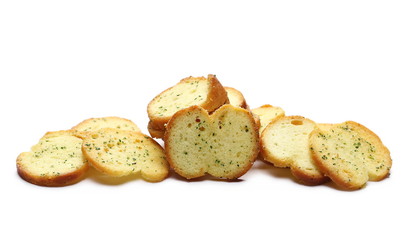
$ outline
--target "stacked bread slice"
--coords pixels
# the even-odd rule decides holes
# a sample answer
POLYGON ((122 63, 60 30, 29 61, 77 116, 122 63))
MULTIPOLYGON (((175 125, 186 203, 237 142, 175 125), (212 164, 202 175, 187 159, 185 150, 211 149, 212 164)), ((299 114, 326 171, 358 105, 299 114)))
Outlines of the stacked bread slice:
POLYGON ((215 75, 209 74, 207 78, 203 77, 188 77, 183 79, 177 84, 167 89, 159 94, 150 101, 147 108, 148 116, 150 120, 148 124, 148 130, 153 137, 162 138, 166 129, 166 125, 171 118, 177 111, 195 105, 202 107, 208 112, 212 112, 224 104, 229 102, 228 96, 224 88, 218 80, 215 75))
POLYGON ((34 184, 44 186, 66 186, 77 182, 84 178, 90 164, 103 173, 113 176, 124 176, 132 174, 140 174, 142 178, 148 181, 155 182, 165 179, 168 174, 169 165, 165 159, 165 154, 163 148, 150 137, 141 133, 137 125, 131 121, 127 119, 116 117, 105 117, 103 118, 93 118, 85 120, 69 130, 53 132, 48 133, 40 139, 39 143, 32 147, 31 151, 20 154, 17 160, 17 169, 20 176, 27 181, 34 184))
POLYGON ((261 151, 263 159, 271 163, 277 167, 285 167, 289 168, 296 179, 301 182, 308 185, 316 185, 324 183, 330 179, 343 189, 353 190, 362 188, 368 181, 378 181, 383 179, 388 176, 392 163, 389 150, 383 144, 377 135, 362 125, 352 121, 348 121, 340 124, 318 124, 313 121, 303 117, 297 116, 283 116, 273 120, 262 130, 261 139, 261 151))
POLYGON ((191 77, 183 79, 177 84, 156 96, 148 105, 148 114, 150 121, 147 127, 152 137, 163 138, 167 159, 173 169, 180 175, 188 179, 200 177, 207 173, 215 177, 229 179, 239 178, 251 168, 259 152, 258 122, 250 110, 242 93, 236 89, 229 87, 223 87, 214 74, 207 77, 191 77))

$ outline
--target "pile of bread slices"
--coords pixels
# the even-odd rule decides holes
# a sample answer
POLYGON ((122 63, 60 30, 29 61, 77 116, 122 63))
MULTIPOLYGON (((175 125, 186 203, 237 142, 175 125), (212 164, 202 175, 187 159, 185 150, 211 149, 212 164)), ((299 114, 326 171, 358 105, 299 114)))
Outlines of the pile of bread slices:
POLYGON ((389 151, 383 144, 377 135, 362 125, 352 121, 336 124, 319 124, 309 119, 299 116, 286 116, 282 108, 265 105, 251 110, 241 92, 233 88, 223 87, 214 74, 206 77, 188 77, 159 94, 149 102, 147 110, 149 119, 148 130, 151 136, 143 134, 138 126, 130 120, 118 117, 90 118, 67 130, 46 133, 30 151, 21 153, 17 159, 18 174, 25 180, 31 183, 44 186, 63 186, 75 183, 83 179, 90 165, 105 175, 116 177, 138 174, 146 181, 157 182, 164 180, 169 174, 170 169, 186 179, 198 178, 207 174, 218 178, 229 179, 237 179, 249 170, 257 158, 271 163, 276 167, 289 168, 293 176, 300 182, 307 185, 318 185, 331 180, 344 189, 360 189, 369 181, 379 181, 389 175, 392 162, 389 151), (164 140, 164 148, 153 139, 160 138, 164 140))

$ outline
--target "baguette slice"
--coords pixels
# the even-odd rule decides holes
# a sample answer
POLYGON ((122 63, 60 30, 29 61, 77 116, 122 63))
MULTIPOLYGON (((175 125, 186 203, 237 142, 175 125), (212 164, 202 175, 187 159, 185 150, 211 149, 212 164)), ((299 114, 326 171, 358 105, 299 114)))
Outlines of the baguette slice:
POLYGON ((306 118, 299 116, 286 116, 284 117, 278 118, 269 124, 265 129, 261 137, 261 153, 264 159, 277 167, 289 167, 293 175, 301 182, 308 185, 316 185, 321 184, 329 180, 318 168, 311 157, 309 147, 309 135, 316 127, 316 123, 306 118))
POLYGON ((227 94, 224 88, 215 76, 210 74, 207 78, 203 77, 189 77, 181 80, 179 83, 174 86, 169 88, 158 95, 149 103, 147 108, 148 116, 151 122, 151 128, 165 131, 165 126, 174 114, 180 110, 195 105, 200 106, 209 112, 212 112, 224 104, 229 102, 227 94))
POLYGON ((30 152, 24 152, 19 155, 17 159, 17 170, 19 175, 25 180, 36 185, 53 187, 71 185, 81 180, 84 176, 88 168, 88 164, 83 155, 81 150, 82 140, 74 135, 74 131, 65 131, 49 132, 42 137, 37 144, 32 147, 30 152))
POLYGON ((310 140, 311 151, 314 160, 318 167, 324 174, 328 176, 338 185, 343 188, 353 190, 362 188, 368 181, 378 181, 383 179, 389 175, 392 164, 389 150, 383 144, 378 136, 361 124, 352 121, 348 121, 340 124, 328 125, 324 128, 318 128, 311 133, 310 140))
POLYGON ((204 176, 206 173, 219 178, 234 179, 238 178, 247 172, 253 164, 259 152, 259 138, 257 128, 253 117, 250 111, 227 104, 218 109, 211 115, 204 109, 198 106, 194 106, 178 111, 168 123, 164 139, 167 158, 172 168, 180 175, 188 179, 204 176))
POLYGON ((83 153, 92 166, 103 173, 112 176, 120 177, 139 173, 144 180, 152 182, 157 182, 161 181, 167 177, 169 170, 169 166, 166 160, 163 148, 155 141, 151 138, 139 132, 114 129, 110 128, 105 128, 93 132, 85 138, 82 147, 83 153))
POLYGON ((72 128, 72 130, 73 130, 77 131, 77 135, 80 137, 84 138, 91 132, 104 128, 109 128, 125 130, 140 132, 142 131, 139 128, 135 123, 130 120, 124 118, 116 117, 112 116, 112 117, 91 118, 83 121, 72 128))
POLYGON ((259 133, 261 134, 268 124, 278 118, 285 116, 285 112, 282 108, 273 106, 268 104, 266 104, 262 106, 254 109, 252 109, 252 113, 253 113, 258 116, 260 120, 260 124, 259 133))
POLYGON ((234 88, 230 87, 224 87, 227 93, 229 101, 230 104, 236 107, 240 107, 245 109, 249 109, 249 107, 242 93, 238 90, 234 88))

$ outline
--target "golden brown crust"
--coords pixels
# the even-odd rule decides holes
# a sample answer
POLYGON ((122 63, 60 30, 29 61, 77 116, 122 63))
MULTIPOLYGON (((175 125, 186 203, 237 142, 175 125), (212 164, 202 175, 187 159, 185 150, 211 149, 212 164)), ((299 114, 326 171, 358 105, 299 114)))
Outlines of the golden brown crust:
POLYGON ((327 182, 330 181, 330 177, 329 179, 326 175, 311 174, 307 173, 307 172, 300 169, 292 166, 291 169, 291 171, 292 175, 296 177, 302 184, 314 186, 315 185, 319 185, 327 182))
POLYGON ((154 127, 152 121, 149 121, 147 128, 151 137, 156 138, 163 139, 165 134, 165 130, 157 129, 154 127))
MULTIPOLYGON (((240 101, 237 106, 245 109, 250 109, 246 101, 246 100, 243 95, 240 91, 234 88, 225 86, 225 89, 228 94, 228 99, 229 97, 229 92, 233 93, 232 94, 237 96, 237 97, 240 101)), ((230 101, 233 106, 231 98, 230 101)))
MULTIPOLYGON (((226 91, 215 75, 209 74, 207 78, 203 77, 198 77, 194 78, 202 81, 206 80, 210 81, 207 98, 204 103, 199 105, 209 112, 213 112, 218 108, 223 105, 229 103, 229 100, 226 91)), ((159 130, 165 130, 165 126, 171 118, 173 116, 167 116, 161 117, 156 115, 152 113, 151 104, 159 99, 161 95, 173 88, 173 86, 159 93, 154 99, 150 101, 147 108, 147 112, 151 122, 151 129, 159 130)), ((181 80, 180 83, 182 83, 192 79, 195 77, 188 77, 181 80)))
MULTIPOLYGON (((197 169, 197 171, 194 175, 183 171, 175 164, 174 160, 174 156, 171 154, 172 146, 169 145, 171 135, 170 131, 175 127, 176 121, 179 121, 180 116, 197 111, 204 117, 205 117, 212 122, 214 117, 217 117, 219 113, 223 111, 227 108, 233 107, 234 106, 228 105, 224 105, 211 115, 205 110, 198 106, 192 106, 188 108, 181 110, 174 114, 174 115, 168 123, 167 126, 167 131, 165 131, 164 139, 165 147, 165 152, 169 163, 172 169, 177 173, 183 177, 189 179, 201 177, 205 175, 209 171, 204 168, 197 169)), ((227 174, 223 176, 216 176, 228 179, 236 179, 244 175, 252 166, 258 155, 259 151, 259 142, 258 129, 253 116, 250 111, 245 109, 235 107, 236 111, 240 111, 246 114, 251 120, 252 125, 251 127, 256 135, 255 139, 256 143, 253 148, 251 156, 249 160, 249 164, 231 174, 227 174)))
POLYGON ((216 75, 209 74, 207 79, 211 82, 210 86, 210 90, 206 102, 200 106, 209 112, 213 112, 214 111, 223 105, 229 103, 229 101, 226 90, 225 89, 216 77, 216 75))

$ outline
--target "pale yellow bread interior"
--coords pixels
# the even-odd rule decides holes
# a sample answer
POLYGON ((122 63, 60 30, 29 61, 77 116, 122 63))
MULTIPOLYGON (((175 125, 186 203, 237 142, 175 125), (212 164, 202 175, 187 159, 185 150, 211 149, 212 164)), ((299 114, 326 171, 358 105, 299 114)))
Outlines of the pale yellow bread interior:
POLYGON ((165 126, 169 120, 177 111, 195 105, 197 105, 202 107, 209 112, 213 111, 229 101, 226 91, 215 76, 210 74, 207 78, 203 77, 190 77, 183 79, 177 84, 164 91, 151 100, 147 108, 148 116, 151 122, 152 128, 158 130, 165 130, 165 126))
POLYGON ((228 104, 223 106, 210 115, 201 107, 195 106, 182 110, 175 114, 167 126, 167 130, 164 139, 167 158, 174 170, 180 175, 188 179, 202 176, 207 173, 213 176, 220 178, 233 179, 238 178, 247 172, 253 164, 259 151, 259 139, 256 125, 253 118, 252 114, 247 110, 233 106, 228 104))
POLYGON ((108 175, 118 177, 136 174, 140 174, 143 179, 148 181, 155 182, 161 181, 167 177, 169 166, 167 162, 163 148, 150 137, 139 132, 113 129, 111 128, 105 128, 93 132, 84 139, 82 148, 85 155, 89 162, 98 170, 108 175))
POLYGON ((25 152, 20 154, 17 159, 17 167, 19 175, 25 180, 34 184, 45 186, 63 186, 75 183, 82 179, 88 168, 88 164, 81 150, 82 140, 74 135, 74 131, 58 131, 56 132, 50 132, 41 138, 37 144, 32 147, 30 152, 25 152))
POLYGON ((265 160, 272 163, 277 167, 286 167, 290 168, 293 175, 301 182, 305 184, 314 185, 320 184, 325 182, 329 179, 318 169, 311 156, 309 146, 309 135, 316 127, 316 123, 309 119, 299 116, 284 116, 272 121, 264 130, 261 137, 261 152, 265 160))

